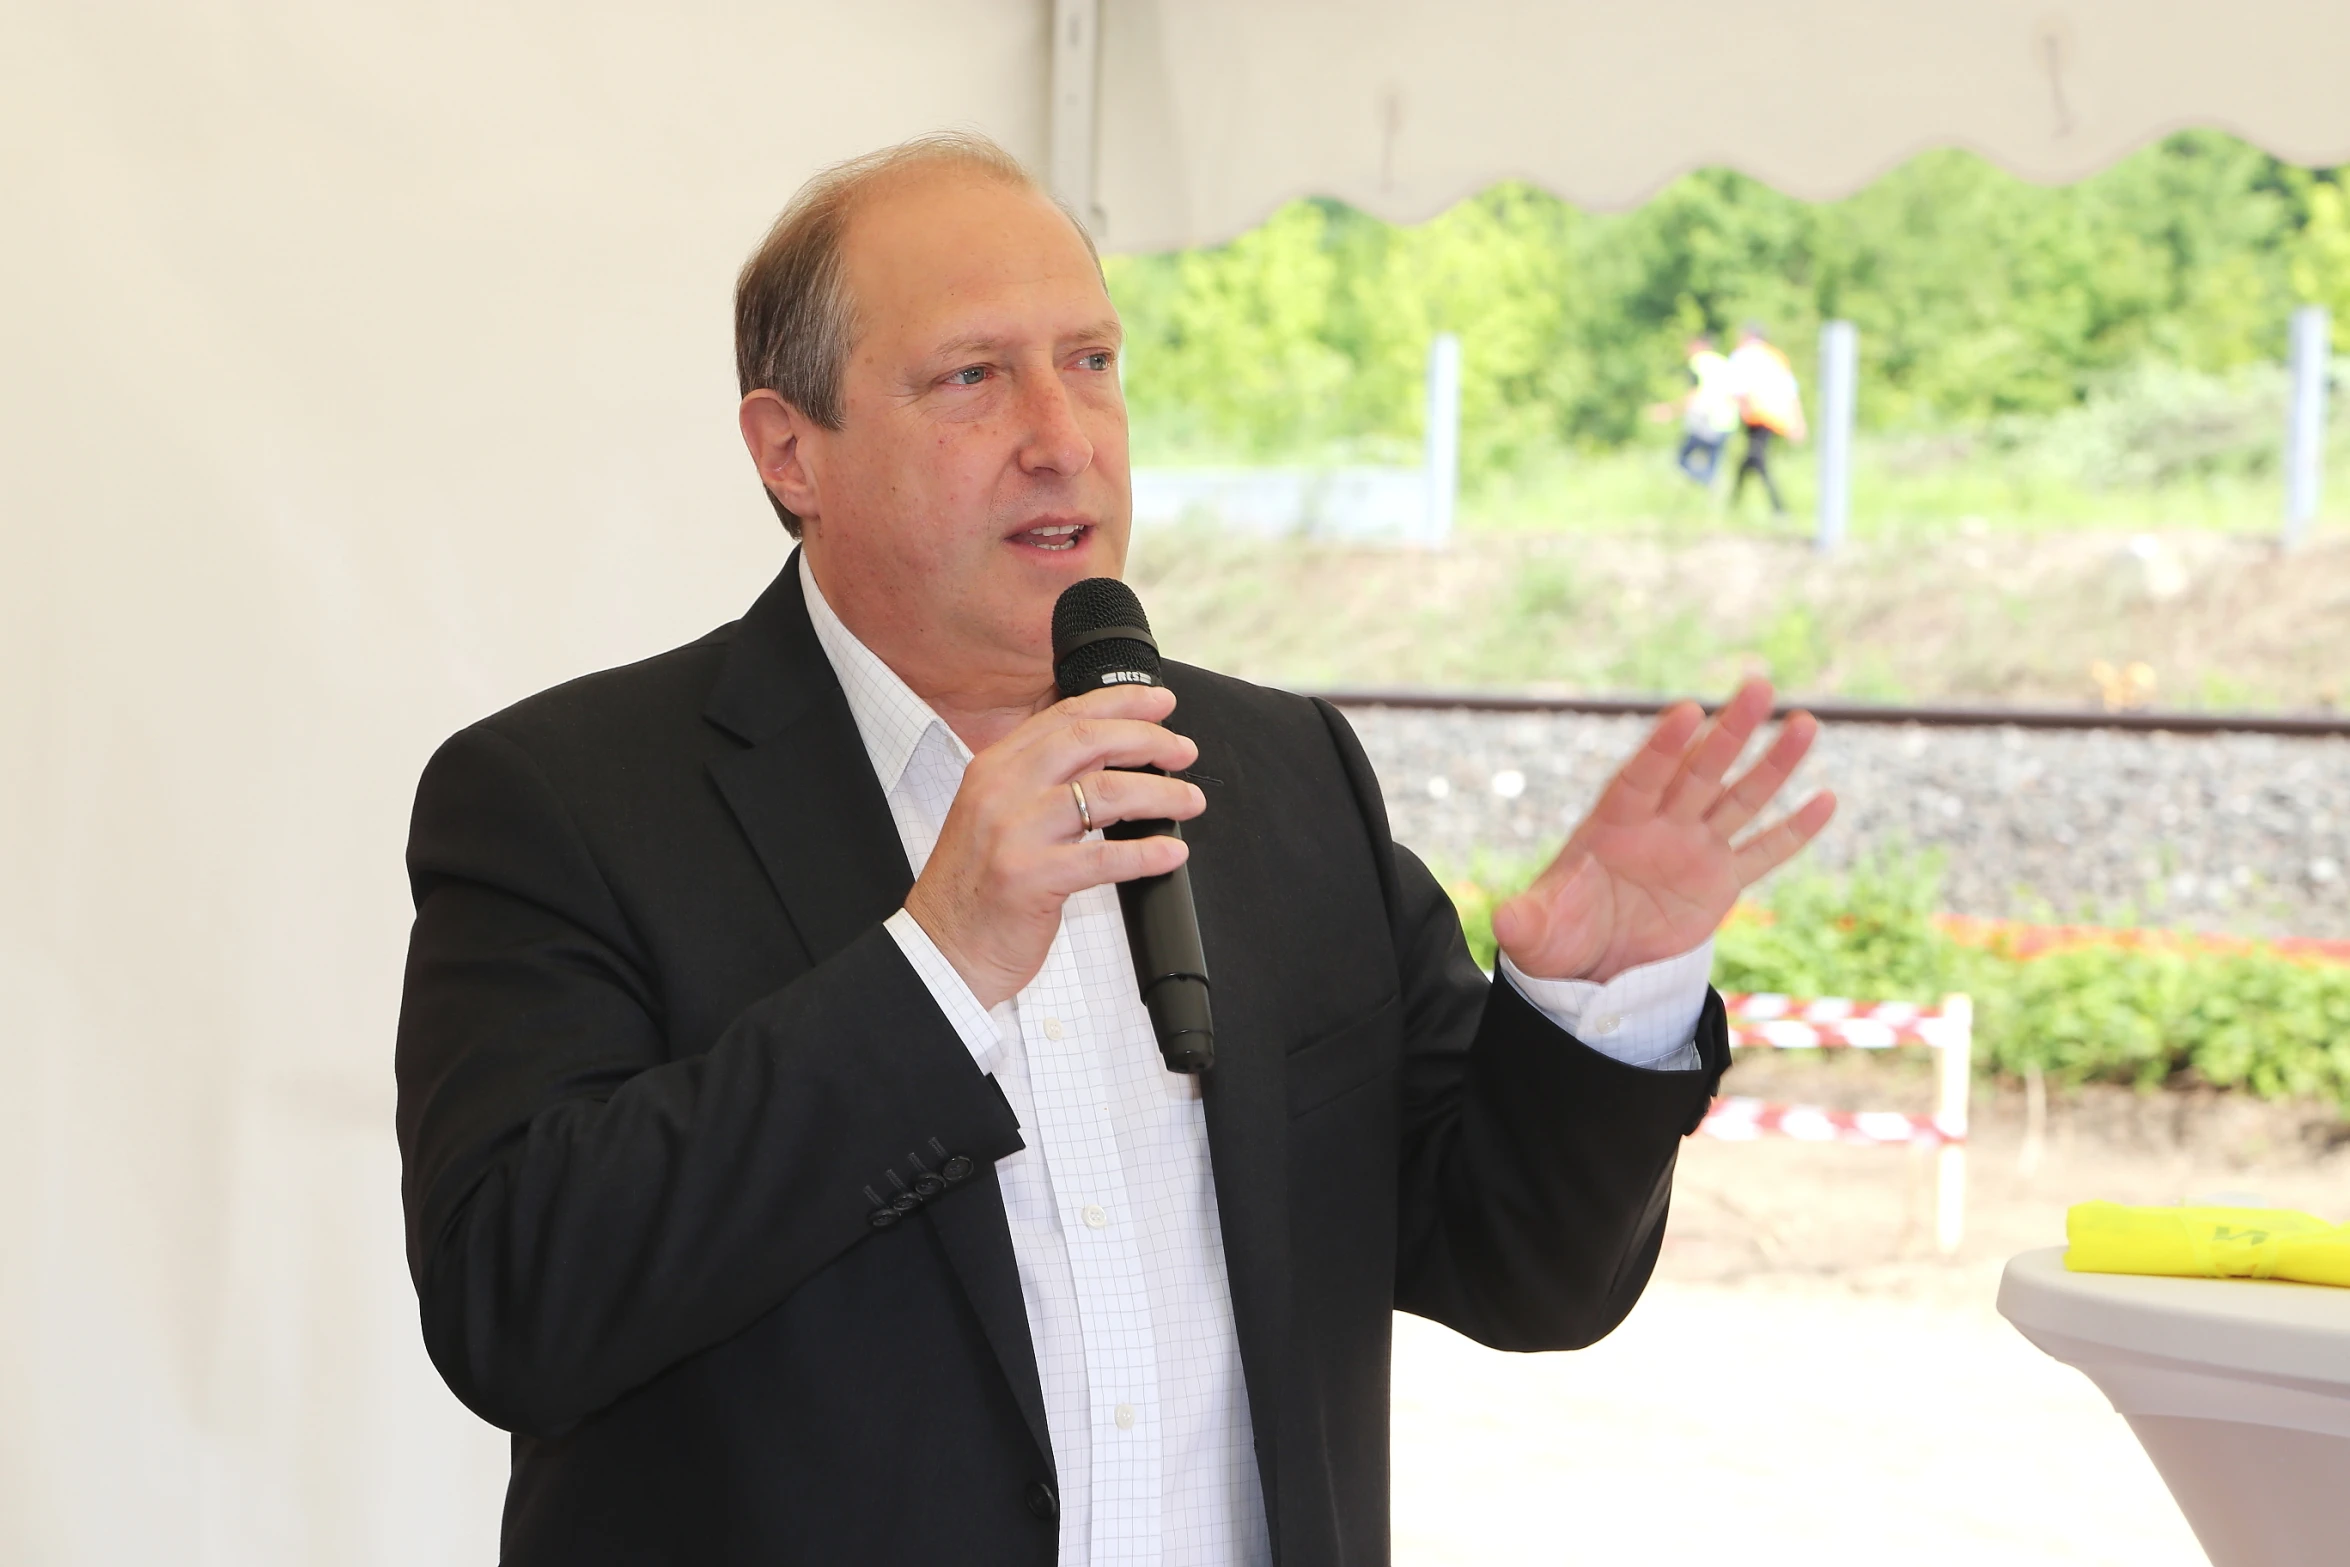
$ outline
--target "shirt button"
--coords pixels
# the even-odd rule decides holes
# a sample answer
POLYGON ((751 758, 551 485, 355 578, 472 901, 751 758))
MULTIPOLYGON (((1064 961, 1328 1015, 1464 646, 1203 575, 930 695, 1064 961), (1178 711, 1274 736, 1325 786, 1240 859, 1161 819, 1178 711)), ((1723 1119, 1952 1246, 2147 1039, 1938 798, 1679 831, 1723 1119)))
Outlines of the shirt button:
POLYGON ((1043 1028, 1046 1035, 1049 1039, 1057 1041, 1064 1037, 1064 1024, 1057 1018, 1049 1017, 1044 1020, 1043 1028))
POLYGON ((1608 1014, 1595 1019, 1592 1026, 1595 1035, 1604 1037, 1615 1034, 1620 1028, 1622 1020, 1618 1015, 1608 1014))
POLYGON ((1082 1211, 1082 1218, 1087 1227, 1098 1230, 1107 1227, 1108 1217, 1104 1208, 1097 1204, 1088 1204, 1082 1211))
POLYGON ((1129 1430, 1134 1426, 1136 1417, 1134 1409, 1130 1404, 1119 1403, 1114 1410, 1114 1420, 1120 1430, 1129 1430))

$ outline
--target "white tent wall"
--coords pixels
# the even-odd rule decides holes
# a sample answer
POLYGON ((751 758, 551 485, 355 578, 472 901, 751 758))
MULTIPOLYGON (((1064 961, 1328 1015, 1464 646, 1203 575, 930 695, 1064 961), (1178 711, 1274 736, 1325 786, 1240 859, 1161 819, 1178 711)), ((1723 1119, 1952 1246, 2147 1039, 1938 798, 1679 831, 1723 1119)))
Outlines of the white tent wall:
MULTIPOLYGON (((502 1442, 449 1399, 421 1355, 402 1258, 388 1060, 408 911, 400 861, 410 789, 433 744, 467 721, 558 679, 672 645, 740 612, 784 554, 732 432, 731 274, 789 190, 820 164, 936 125, 977 125, 1033 161, 1046 150, 1048 0, 896 0, 890 6, 186 3, 12 4, 0 23, 0 715, 0 1561, 31 1564, 394 1564, 487 1559, 503 1475, 502 1442)), ((1499 176, 1527 176, 1585 202, 1626 204, 1685 166, 1726 159, 1808 196, 1842 193, 1919 147, 1955 139, 2040 179, 2074 176, 2176 124, 2221 123, 2304 160, 2350 158, 2350 95, 2337 90, 2350 11, 2270 0, 2215 11, 2150 0, 2044 5, 1545 5, 1106 0, 1100 11, 1096 201, 1107 243, 1128 250, 1223 238, 1308 191, 1417 219, 1499 176)))
POLYGON ((1032 158, 1043 146, 1045 21, 1030 0, 896 0, 890 7, 151 4, 9 6, 0 51, 0 654, 0 1560, 13 1564, 424 1564, 492 1559, 504 1440, 453 1402, 422 1355, 401 1244, 389 1055, 409 908, 400 862, 412 786, 433 745, 464 723, 559 679, 683 642, 742 611, 786 549, 733 430, 732 274, 791 190, 817 165, 943 123, 977 124, 1032 158))

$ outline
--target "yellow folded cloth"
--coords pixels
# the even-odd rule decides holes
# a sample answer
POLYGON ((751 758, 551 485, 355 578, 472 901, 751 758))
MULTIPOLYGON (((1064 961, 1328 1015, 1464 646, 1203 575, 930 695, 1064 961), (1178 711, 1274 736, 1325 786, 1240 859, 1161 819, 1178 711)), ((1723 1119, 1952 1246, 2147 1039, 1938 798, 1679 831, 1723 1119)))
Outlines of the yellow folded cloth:
POLYGON ((2350 1287, 2350 1226, 2334 1225, 2304 1213, 2278 1209, 2218 1207, 2134 1207, 2105 1202, 2086 1202, 2070 1208, 2067 1218, 2068 1249, 2063 1260, 2070 1271, 2198 1277, 2272 1279, 2350 1287))

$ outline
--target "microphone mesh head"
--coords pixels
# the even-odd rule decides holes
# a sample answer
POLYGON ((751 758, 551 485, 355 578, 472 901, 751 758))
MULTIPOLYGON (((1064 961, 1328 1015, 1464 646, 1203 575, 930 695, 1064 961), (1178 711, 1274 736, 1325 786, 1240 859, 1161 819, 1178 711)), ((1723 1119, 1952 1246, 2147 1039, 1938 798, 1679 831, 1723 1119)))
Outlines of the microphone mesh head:
POLYGON ((1057 684, 1064 698, 1114 683, 1160 684, 1160 659, 1139 599, 1127 585, 1113 578, 1091 578, 1073 584, 1058 598, 1052 619, 1057 684), (1071 646, 1085 634, 1114 627, 1134 628, 1141 635, 1106 637, 1071 646))

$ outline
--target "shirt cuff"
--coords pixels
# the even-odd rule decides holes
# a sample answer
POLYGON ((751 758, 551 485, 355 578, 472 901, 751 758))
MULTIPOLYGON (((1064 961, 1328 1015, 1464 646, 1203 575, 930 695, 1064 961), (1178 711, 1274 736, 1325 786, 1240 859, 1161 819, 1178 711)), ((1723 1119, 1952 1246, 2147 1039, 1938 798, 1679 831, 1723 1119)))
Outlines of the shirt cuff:
POLYGON ((1552 1022, 1589 1048, 1625 1064, 1655 1070, 1695 1070, 1703 1063, 1694 1036, 1705 1002, 1713 949, 1710 938, 1688 952, 1625 971, 1604 984, 1578 980, 1540 979, 1526 975, 1504 954, 1499 957, 1498 968, 1514 989, 1552 1022))
POLYGON ((902 908, 883 923, 983 1073, 992 1071, 1001 1041, 998 1021, 976 998, 965 981, 907 909, 902 908))

